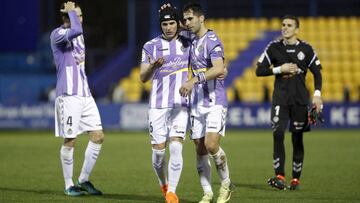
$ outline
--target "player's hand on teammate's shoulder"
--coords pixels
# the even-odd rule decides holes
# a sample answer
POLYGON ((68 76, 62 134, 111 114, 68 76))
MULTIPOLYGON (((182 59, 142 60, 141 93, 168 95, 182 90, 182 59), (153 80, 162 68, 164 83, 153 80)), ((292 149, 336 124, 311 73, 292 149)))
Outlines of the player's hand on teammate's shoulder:
POLYGON ((59 11, 63 13, 68 13, 70 11, 75 9, 75 3, 71 1, 66 1, 68 2, 64 3, 64 8, 59 11))

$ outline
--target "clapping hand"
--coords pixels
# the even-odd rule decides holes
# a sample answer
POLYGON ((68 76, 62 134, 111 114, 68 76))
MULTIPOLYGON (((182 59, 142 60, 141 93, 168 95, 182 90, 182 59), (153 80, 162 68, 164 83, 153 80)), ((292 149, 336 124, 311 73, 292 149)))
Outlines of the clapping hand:
POLYGON ((68 2, 64 3, 64 8, 59 11, 62 13, 68 13, 70 11, 75 9, 75 3, 71 1, 66 1, 68 2))

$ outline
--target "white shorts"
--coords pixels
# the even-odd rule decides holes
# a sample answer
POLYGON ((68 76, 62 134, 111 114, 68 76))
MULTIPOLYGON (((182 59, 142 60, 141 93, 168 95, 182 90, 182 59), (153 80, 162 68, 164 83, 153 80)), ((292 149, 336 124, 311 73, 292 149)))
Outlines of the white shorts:
POLYGON ((55 101, 55 137, 72 138, 76 138, 80 134, 86 131, 91 131, 102 130, 102 126, 99 112, 93 97, 68 96, 62 95, 64 96, 58 96, 55 101))
POLYGON ((190 139, 199 139, 205 136, 206 133, 211 132, 219 133, 220 135, 225 136, 225 128, 226 120, 227 108, 222 106, 223 105, 216 105, 214 106, 208 107, 198 106, 194 108, 191 109, 191 115, 190 120, 191 128, 190 139))
POLYGON ((186 135, 187 127, 189 116, 188 108, 184 107, 177 107, 175 108, 166 108, 162 109, 150 108, 149 111, 149 133, 151 137, 151 144, 159 144, 164 143, 169 140, 170 137, 180 137, 184 140, 186 135))

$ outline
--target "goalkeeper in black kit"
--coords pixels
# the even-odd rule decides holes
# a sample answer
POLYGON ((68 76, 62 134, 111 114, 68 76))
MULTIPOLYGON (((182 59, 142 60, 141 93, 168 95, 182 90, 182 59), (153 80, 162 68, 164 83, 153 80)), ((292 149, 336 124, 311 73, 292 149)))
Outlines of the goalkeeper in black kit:
POLYGON ((282 35, 281 39, 270 42, 259 59, 257 65, 256 74, 258 77, 275 75, 275 85, 272 99, 271 116, 271 120, 273 132, 273 167, 275 171, 275 177, 268 179, 268 184, 282 190, 286 190, 285 171, 285 157, 284 136, 287 126, 290 120, 290 130, 292 134, 293 156, 292 179, 288 188, 292 190, 299 190, 300 178, 303 167, 304 154, 303 137, 303 132, 309 131, 309 119, 311 123, 313 120, 308 118, 308 106, 310 97, 306 85, 305 77, 309 69, 314 78, 315 91, 312 98, 313 112, 320 114, 322 109, 321 88, 322 84, 321 65, 319 60, 311 45, 297 38, 299 31, 299 20, 296 16, 288 16, 283 17, 281 31, 282 35))

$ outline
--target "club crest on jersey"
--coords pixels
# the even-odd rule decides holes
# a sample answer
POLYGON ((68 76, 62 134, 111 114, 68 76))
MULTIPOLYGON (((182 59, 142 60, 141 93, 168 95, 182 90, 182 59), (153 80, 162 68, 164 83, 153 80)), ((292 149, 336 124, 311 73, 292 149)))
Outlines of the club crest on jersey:
POLYGON ((181 46, 180 49, 183 53, 184 52, 186 51, 186 48, 183 46, 181 46))
POLYGON ((201 52, 204 50, 203 44, 202 46, 201 44, 198 48, 198 51, 201 52))
POLYGON ((67 132, 68 135, 71 135, 73 131, 72 130, 70 127, 67 132))
POLYGON ((300 61, 304 59, 305 58, 305 54, 301 51, 297 54, 297 57, 300 61))

